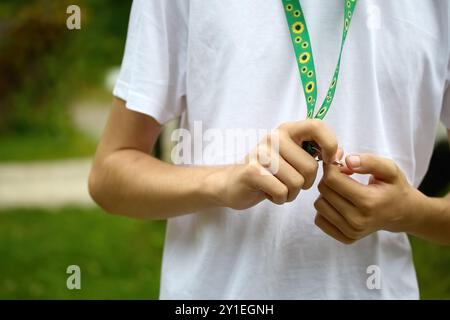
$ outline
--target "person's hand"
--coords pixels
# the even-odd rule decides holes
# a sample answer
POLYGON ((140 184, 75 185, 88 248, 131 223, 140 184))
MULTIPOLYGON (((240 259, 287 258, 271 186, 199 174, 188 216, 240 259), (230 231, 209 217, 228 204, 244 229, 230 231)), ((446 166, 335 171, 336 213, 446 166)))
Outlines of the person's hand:
POLYGON ((321 149, 322 160, 326 163, 333 163, 337 149, 336 138, 329 128, 321 120, 307 120, 296 122, 284 123, 265 139, 261 141, 258 145, 245 159, 244 164, 229 166, 209 177, 215 180, 217 197, 221 206, 229 207, 235 209, 245 209, 251 207, 267 198, 274 203, 280 205, 294 200, 298 195, 301 189, 309 189, 313 184, 317 175, 318 164, 316 160, 300 147, 303 141, 315 141, 321 149))
POLYGON ((332 165, 324 165, 324 175, 318 187, 320 195, 314 204, 317 211, 314 223, 328 235, 345 244, 350 244, 378 230, 385 230, 395 232, 404 232, 413 219, 414 208, 420 205, 425 196, 410 185, 397 165, 391 160, 368 154, 348 155, 345 160, 346 165, 342 168, 332 165), (371 174, 368 185, 363 184, 350 177, 351 173, 371 174))

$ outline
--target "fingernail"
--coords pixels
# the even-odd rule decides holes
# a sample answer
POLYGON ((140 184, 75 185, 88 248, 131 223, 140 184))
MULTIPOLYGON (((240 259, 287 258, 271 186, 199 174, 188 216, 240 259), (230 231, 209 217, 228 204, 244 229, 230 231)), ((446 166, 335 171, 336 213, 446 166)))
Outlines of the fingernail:
POLYGON ((348 161, 351 167, 355 169, 360 167, 361 165, 361 160, 359 155, 352 155, 348 157, 348 161))

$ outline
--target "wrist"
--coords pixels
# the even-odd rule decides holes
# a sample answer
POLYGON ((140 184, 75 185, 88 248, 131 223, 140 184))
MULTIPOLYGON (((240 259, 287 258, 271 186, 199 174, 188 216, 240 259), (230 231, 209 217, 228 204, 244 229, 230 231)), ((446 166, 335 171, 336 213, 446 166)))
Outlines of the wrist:
POLYGON ((200 182, 200 187, 209 204, 214 207, 225 207, 225 202, 224 197, 226 189, 226 179, 227 175, 228 167, 219 167, 212 169, 209 173, 205 175, 201 183, 200 182))
POLYGON ((399 231, 409 233, 416 229, 418 225, 420 225, 427 206, 428 198, 423 194, 415 188, 411 187, 411 192, 408 193, 408 196, 404 197, 404 212, 402 222, 401 220, 399 231))
POLYGON ((444 209, 441 200, 443 199, 429 197, 422 193, 418 190, 414 189, 413 197, 411 199, 409 209, 410 213, 408 216, 408 221, 405 221, 403 229, 406 233, 414 235, 420 235, 423 230, 427 228, 427 223, 430 219, 430 217, 439 216, 444 209))

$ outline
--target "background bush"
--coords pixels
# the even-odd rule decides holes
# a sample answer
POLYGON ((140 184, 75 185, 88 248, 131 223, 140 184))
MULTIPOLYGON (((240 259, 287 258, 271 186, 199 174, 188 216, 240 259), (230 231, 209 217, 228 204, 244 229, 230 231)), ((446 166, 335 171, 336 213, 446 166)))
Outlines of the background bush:
POLYGON ((31 134, 66 135, 71 133, 73 129, 68 112, 68 106, 72 100, 86 90, 101 86, 107 68, 120 64, 123 52, 131 1, 85 0, 74 1, 64 0, 45 0, 23 1, 2 0, 0 6, 0 135, 11 134, 31 134), (69 4, 78 4, 82 9, 82 31, 71 31, 66 28, 66 9, 69 4))

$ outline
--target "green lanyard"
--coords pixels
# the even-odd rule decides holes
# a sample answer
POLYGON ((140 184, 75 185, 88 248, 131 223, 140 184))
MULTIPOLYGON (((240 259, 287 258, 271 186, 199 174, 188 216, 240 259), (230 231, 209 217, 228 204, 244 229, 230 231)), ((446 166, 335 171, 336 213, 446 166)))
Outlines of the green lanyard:
MULTIPOLYGON (((355 8, 358 0, 344 0, 345 5, 343 33, 339 56, 336 68, 328 90, 328 93, 316 115, 314 117, 314 112, 316 104, 317 94, 317 87, 316 74, 310 38, 304 14, 299 0, 282 0, 291 37, 294 49, 307 106, 307 118, 311 119, 313 118, 323 120, 328 111, 334 98, 340 69, 341 59, 345 42, 352 19, 355 8)), ((317 154, 318 147, 310 144, 305 149, 311 154, 317 154)))

